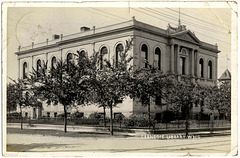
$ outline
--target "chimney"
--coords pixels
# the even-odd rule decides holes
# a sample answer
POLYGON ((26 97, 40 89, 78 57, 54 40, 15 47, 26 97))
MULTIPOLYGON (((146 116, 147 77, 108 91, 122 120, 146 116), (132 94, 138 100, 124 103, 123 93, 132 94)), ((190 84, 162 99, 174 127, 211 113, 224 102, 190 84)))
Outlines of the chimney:
POLYGON ((84 26, 80 28, 81 33, 82 32, 89 31, 91 29, 89 28, 84 26))
POLYGON ((52 37, 53 40, 59 39, 60 37, 60 35, 54 34, 52 37))

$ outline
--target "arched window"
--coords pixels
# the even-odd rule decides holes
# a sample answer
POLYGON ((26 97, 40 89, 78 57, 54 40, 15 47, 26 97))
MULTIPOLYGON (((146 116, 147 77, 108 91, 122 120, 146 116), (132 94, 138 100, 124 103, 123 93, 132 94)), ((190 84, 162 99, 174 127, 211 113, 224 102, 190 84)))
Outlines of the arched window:
POLYGON ((123 51, 123 45, 122 44, 118 44, 116 48, 116 67, 118 67, 118 63, 119 61, 120 55, 123 51))
POLYGON ((211 59, 208 63, 208 78, 211 79, 212 79, 212 63, 211 59))
POLYGON ((81 57, 82 56, 86 56, 87 55, 85 51, 83 50, 81 51, 80 52, 81 57))
POLYGON ((52 69, 56 69, 57 61, 56 57, 54 57, 56 56, 52 57, 51 63, 51 67, 52 69))
POLYGON ((204 62, 202 58, 199 60, 199 64, 200 76, 202 79, 204 76, 204 62))
POLYGON ((148 48, 146 44, 143 44, 141 48, 141 54, 142 60, 143 60, 145 64, 144 67, 147 68, 148 66, 147 61, 148 63, 148 48))
POLYGON ((184 57, 180 57, 180 61, 181 73, 183 75, 185 75, 185 62, 186 58, 184 57))
POLYGON ((41 60, 39 58, 37 61, 37 77, 41 76, 40 75, 41 64, 41 60))
POLYGON ((27 92, 26 91, 25 96, 26 101, 29 101, 30 97, 29 92, 27 92))
POLYGON ((27 78, 28 72, 27 66, 27 62, 24 62, 23 65, 23 79, 27 78))
POLYGON ((70 72, 71 67, 70 69, 70 63, 74 62, 73 61, 73 57, 72 53, 69 53, 67 56, 67 72, 70 72))
POLYGON ((104 66, 104 57, 108 52, 107 48, 106 47, 102 47, 100 53, 100 70, 102 70, 104 66))
POLYGON ((156 65, 159 71, 161 68, 161 52, 160 48, 157 47, 155 50, 155 58, 154 58, 156 65))
POLYGON ((73 61, 73 57, 72 53, 69 53, 67 56, 67 64, 68 64, 73 61))

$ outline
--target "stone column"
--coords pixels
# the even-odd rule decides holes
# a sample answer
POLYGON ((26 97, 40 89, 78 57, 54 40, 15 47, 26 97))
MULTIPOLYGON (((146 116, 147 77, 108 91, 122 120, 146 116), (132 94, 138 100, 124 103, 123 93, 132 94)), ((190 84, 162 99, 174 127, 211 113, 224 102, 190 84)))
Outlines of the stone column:
POLYGON ((180 64, 179 66, 180 62, 180 57, 179 52, 180 54, 179 50, 180 52, 180 47, 181 46, 177 45, 176 54, 176 72, 179 76, 180 74, 180 64))
MULTIPOLYGON (((217 80, 218 66, 217 58, 215 58, 215 63, 214 64, 215 66, 213 70, 214 73, 213 80, 217 81, 215 80, 217 80)), ((216 81, 215 85, 217 83, 216 81)))
POLYGON ((34 56, 32 54, 31 59, 31 72, 33 72, 34 65, 32 64, 34 64, 33 59, 34 56))
POLYGON ((195 60, 196 58, 195 63, 195 69, 196 67, 195 71, 195 75, 198 79, 199 75, 199 65, 198 56, 198 52, 196 49, 195 54, 195 60))
MULTIPOLYGON (((190 72, 191 76, 194 76, 194 49, 192 49, 191 52, 191 56, 190 60, 191 66, 191 71, 190 72)), ((195 63, 198 64, 198 62, 195 63)))
POLYGON ((170 71, 173 75, 174 71, 174 44, 172 44, 171 47, 170 62, 171 63, 170 66, 171 71, 170 71))
POLYGON ((18 57, 18 77, 20 80, 20 72, 21 74, 20 70, 21 72, 20 63, 20 59, 18 57))
MULTIPOLYGON (((48 61, 48 53, 46 53, 46 60, 44 64, 48 64, 47 63, 48 61)), ((48 65, 47 65, 47 69, 48 69, 48 65)), ((49 64, 50 64, 50 63, 49 62, 49 64)))

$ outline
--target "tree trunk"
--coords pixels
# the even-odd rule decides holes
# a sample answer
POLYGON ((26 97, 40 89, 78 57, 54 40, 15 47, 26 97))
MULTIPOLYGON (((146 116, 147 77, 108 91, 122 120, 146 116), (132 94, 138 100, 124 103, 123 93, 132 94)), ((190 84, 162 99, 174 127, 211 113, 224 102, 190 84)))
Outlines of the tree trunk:
POLYGON ((106 108, 104 104, 103 108, 104 112, 103 123, 104 121, 104 127, 106 127, 106 109, 105 111, 106 108))
POLYGON ((186 111, 186 117, 185 115, 186 119, 185 126, 186 136, 187 138, 189 131, 189 109, 187 106, 186 111))
POLYGON ((10 108, 8 108, 8 115, 7 120, 11 123, 10 110, 10 108))
POLYGON ((64 105, 64 132, 67 133, 67 112, 66 105, 64 105))
POLYGON ((21 131, 23 128, 23 122, 22 111, 22 107, 20 105, 20 109, 21 117, 20 115, 21 122, 20 120, 21 127, 21 131))
POLYGON ((148 127, 150 130, 151 126, 151 120, 150 107, 150 102, 148 105, 148 119, 149 125, 148 127))
POLYGON ((110 105, 110 135, 113 135, 113 122, 112 113, 113 115, 112 105, 110 105))

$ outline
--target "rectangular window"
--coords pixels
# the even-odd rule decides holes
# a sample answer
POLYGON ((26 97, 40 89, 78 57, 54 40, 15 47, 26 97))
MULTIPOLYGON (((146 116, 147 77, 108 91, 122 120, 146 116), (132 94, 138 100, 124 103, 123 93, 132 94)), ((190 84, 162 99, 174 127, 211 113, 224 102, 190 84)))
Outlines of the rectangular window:
POLYGON ((118 101, 117 99, 115 104, 120 104, 124 101, 122 99, 118 99, 118 101))
POLYGON ((47 112, 47 117, 50 118, 50 112, 47 112))
POLYGON ((33 108, 33 117, 35 120, 36 116, 36 108, 33 108))
POLYGON ((57 116, 57 112, 54 112, 54 118, 58 117, 57 116))
POLYGON ((155 105, 162 105, 162 99, 160 95, 159 95, 155 97, 155 105))
POLYGON ((181 74, 184 75, 185 75, 185 59, 187 59, 183 57, 179 58, 182 60, 180 60, 181 74))
POLYGON ((28 112, 25 112, 25 118, 28 118, 28 112))

